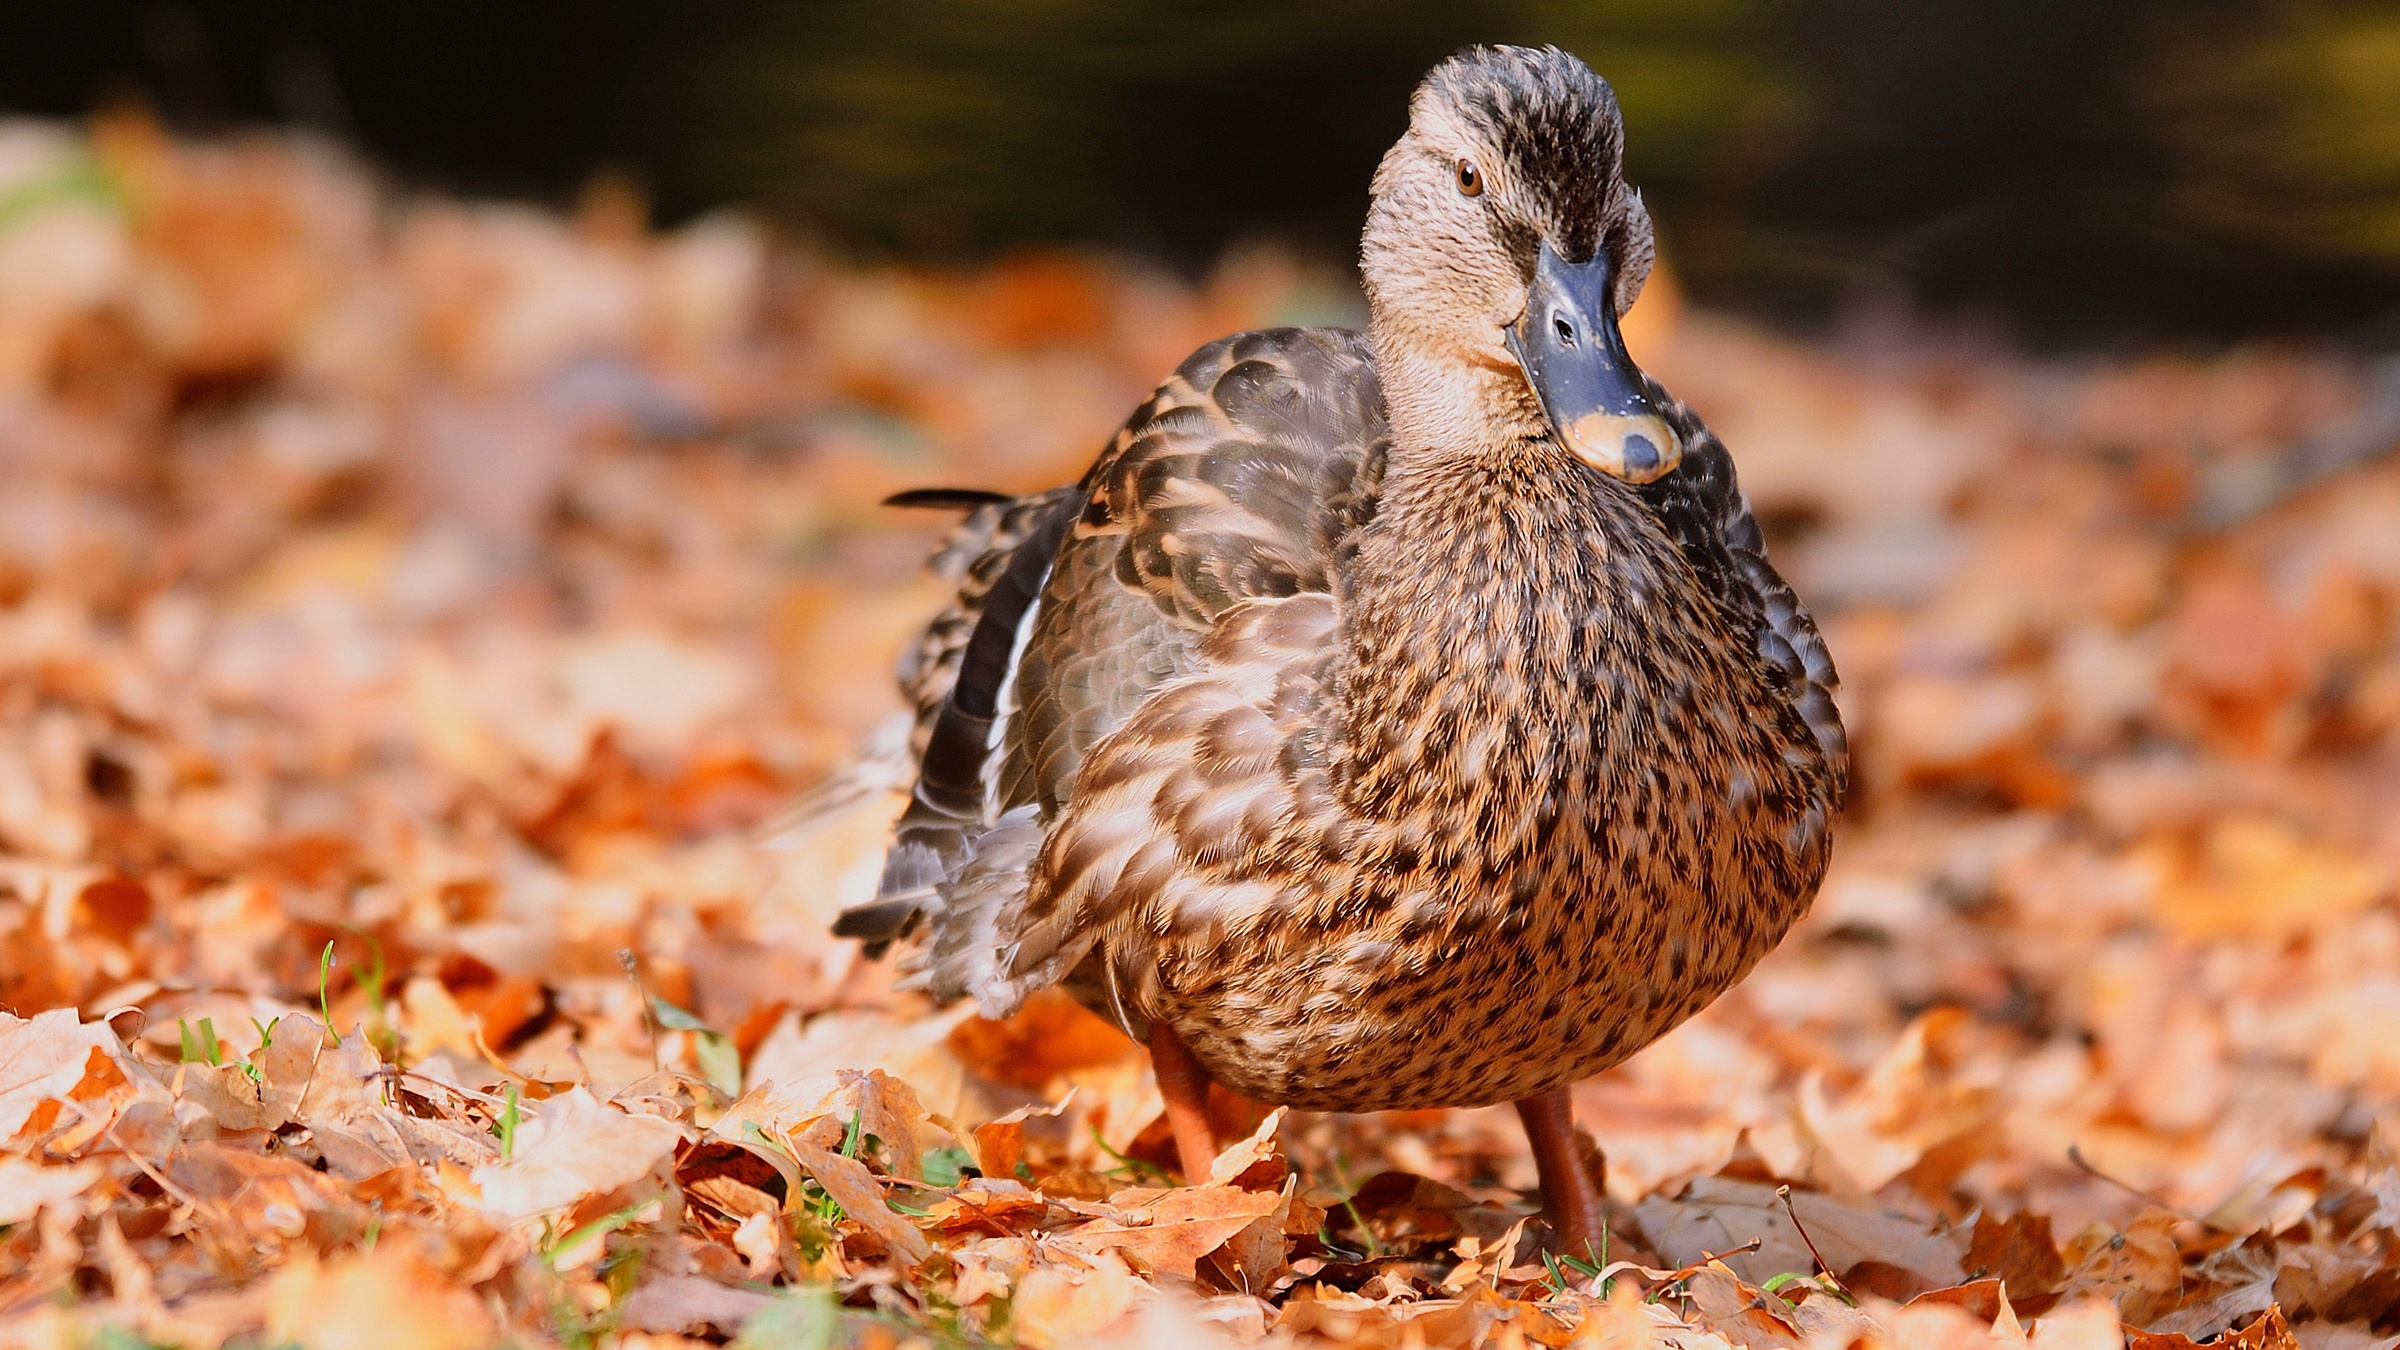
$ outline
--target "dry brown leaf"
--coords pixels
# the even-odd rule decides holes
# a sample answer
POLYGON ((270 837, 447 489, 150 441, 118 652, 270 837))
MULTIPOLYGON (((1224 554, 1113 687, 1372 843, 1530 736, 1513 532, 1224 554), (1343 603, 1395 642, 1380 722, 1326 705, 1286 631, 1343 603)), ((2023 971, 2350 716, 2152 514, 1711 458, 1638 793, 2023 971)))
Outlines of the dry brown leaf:
POLYGON ((1864 1310, 1882 1328, 1891 1346, 1908 1350, 1988 1350, 1995 1345, 2022 1344, 2022 1337, 2011 1338, 1996 1334, 1992 1324, 1962 1308, 1947 1303, 1933 1302, 1897 1306, 1881 1303, 1868 1303, 1864 1310))
POLYGON ((2198 849, 2187 852, 2166 840, 2153 843, 2149 854, 2164 876, 2154 901, 2160 921, 2194 939, 2247 937, 2273 940, 2343 922, 2393 890, 2392 873, 2371 860, 2305 840, 2280 821, 2263 815, 2239 814, 2213 821, 2198 849))
POLYGON ((1196 1279, 1198 1262, 1259 1221, 1272 1218, 1279 1223, 1284 1199, 1276 1193, 1247 1191, 1223 1185, 1166 1190, 1121 1221, 1097 1219, 1058 1236, 1059 1244, 1084 1252, 1121 1251, 1133 1257, 1143 1269, 1187 1280, 1196 1279))
MULTIPOLYGON (((1298 1177, 1286 1177, 1275 1208, 1232 1236, 1214 1256, 1223 1284, 1243 1293, 1262 1295, 1274 1290, 1291 1268, 1286 1246, 1295 1226, 1294 1215, 1298 1177)), ((1322 1219, 1298 1225, 1300 1232, 1314 1234, 1322 1219)))
POLYGON ((1988 1325, 2000 1321, 2005 1317, 2014 1322, 2011 1302, 2000 1279, 1993 1278, 1972 1280, 1964 1284, 1927 1291, 1912 1298, 1905 1306, 1940 1303, 1958 1308, 1988 1325))
POLYGON ((1211 1166, 1207 1184, 1214 1186, 1239 1186, 1255 1189, 1279 1187, 1291 1170, 1280 1149, 1279 1134, 1287 1109, 1278 1107, 1269 1111, 1249 1137, 1222 1150, 1211 1166))
POLYGON ((877 1068, 864 1073, 844 1072, 837 1075, 843 1105, 836 1114, 857 1120, 862 1136, 873 1136, 881 1144, 888 1174, 908 1180, 923 1179, 921 1134, 928 1126, 927 1114, 908 1084, 877 1068))
POLYGON ((998 1022, 975 1016, 960 1022, 949 1035, 949 1044, 960 1060, 985 1076, 1046 1093, 1056 1084, 1081 1069, 1130 1062, 1139 1058, 1139 1049, 1120 1031, 1079 1004, 1062 990, 1046 989, 1033 994, 1012 1017, 998 1022))
POLYGON ((2170 1310, 2182 1286, 2182 1258, 2172 1236, 2176 1216, 2154 1209, 2142 1213, 2122 1234, 2098 1225, 2072 1238, 2064 1253, 2068 1271, 2065 1296, 2102 1298, 2116 1304, 2129 1324, 2144 1325, 2170 1310))
POLYGON ((60 1124, 95 1118, 104 1121, 131 1096, 123 1048, 114 1033, 101 1023, 84 1024, 73 1009, 55 1009, 25 1020, 0 1011, 0 1141, 46 1132, 60 1124), (62 1107, 72 1102, 76 1118, 61 1122, 62 1107))
POLYGON ((1760 1282, 1782 1272, 1809 1272, 1815 1265, 1809 1242, 1841 1276, 1869 1261, 1905 1272, 1925 1289, 1962 1283, 1960 1260, 1964 1246, 1954 1235, 1936 1233, 1918 1221, 1824 1195, 1796 1192, 1790 1199, 1808 1234, 1804 1242, 1771 1186, 1716 1177, 1699 1179, 1678 1200, 1654 1197, 1636 1208, 1637 1217, 1663 1257, 1679 1266, 1700 1263, 1708 1254, 1729 1252, 1755 1239, 1763 1244, 1759 1252, 1728 1257, 1727 1264, 1742 1278, 1760 1282))
POLYGON ((1065 1106, 1061 1104, 1051 1105, 1027 1104, 974 1128, 971 1135, 978 1169, 987 1178, 1013 1178, 1023 1158, 1025 1122, 1036 1117, 1057 1115, 1065 1106))
POLYGON ((2239 1331, 2228 1331, 2205 1342, 2193 1340, 2179 1333, 2156 1334, 2136 1329, 2126 1334, 2126 1350, 2197 1350, 2200 1346, 2220 1347, 2224 1350, 2302 1350, 2302 1344, 2287 1323, 2280 1309, 2270 1306, 2261 1316, 2239 1331))
POLYGON ((868 1232, 905 1266, 919 1265, 929 1257, 933 1249, 919 1230, 889 1206, 873 1173, 859 1160, 843 1156, 806 1139, 790 1137, 786 1142, 800 1169, 817 1182, 842 1208, 845 1215, 868 1232))
POLYGON ((1789 1306, 1782 1300, 1743 1283, 1720 1265, 1712 1264, 1695 1272, 1686 1282, 1686 1290, 1700 1314, 1696 1324, 1754 1350, 1797 1350, 1804 1343, 1789 1306))
POLYGON ((776 1099, 813 1106, 839 1090, 842 1073, 879 1069, 910 1085, 924 1109, 952 1118, 973 1118, 960 1108, 966 1088, 963 1068, 947 1044, 948 1033, 970 1013, 964 1005, 927 1019, 907 1023, 882 1014, 837 1012, 802 1020, 798 1013, 786 1014, 765 1037, 748 1063, 744 1079, 746 1087, 772 1086, 776 1099))
POLYGON ((946 1232, 1003 1235, 1024 1231, 1042 1222, 1050 1213, 1052 1204, 1013 1178, 970 1178, 933 1206, 931 1216, 946 1232))
POLYGON ((228 1130, 277 1129, 293 1120, 311 1080, 323 1040, 323 1026, 305 1015, 288 1015, 276 1021, 271 1040, 238 1065, 187 1064, 180 1067, 182 1097, 206 1111, 219 1127, 228 1130))
POLYGON ((517 1219, 566 1208, 591 1196, 608 1194, 644 1182, 663 1183, 676 1147, 687 1135, 680 1125, 658 1117, 633 1113, 599 1101, 579 1087, 527 1109, 528 1120, 519 1129, 513 1158, 473 1169, 473 1180, 481 1189, 483 1211, 503 1219, 517 1219))
POLYGON ((1661 1343, 1658 1331, 1659 1322, 1668 1315, 1665 1309, 1647 1302, 1632 1280, 1617 1281, 1608 1298, 1588 1304, 1570 1345, 1576 1350, 1648 1350, 1661 1343))
POLYGON ((1979 1214, 1962 1266, 1968 1275, 1994 1278, 2004 1283, 2011 1299, 2021 1304, 2048 1297, 2059 1289, 2065 1278, 2065 1266, 2052 1237, 2050 1220, 2045 1216, 2019 1213, 2000 1220, 1979 1214))
POLYGON ((1790 1321, 1814 1347, 1828 1344, 1847 1347, 1872 1343, 1885 1338, 1884 1329, 1866 1312, 1834 1298, 1808 1295, 1793 1306, 1790 1321))
POLYGON ((1526 1220, 1511 1226, 1497 1242, 1487 1242, 1476 1234, 1460 1237, 1453 1250, 1458 1262, 1442 1279, 1440 1287, 1444 1293, 1455 1296, 1477 1283, 1496 1285, 1515 1264, 1522 1245, 1526 1220))

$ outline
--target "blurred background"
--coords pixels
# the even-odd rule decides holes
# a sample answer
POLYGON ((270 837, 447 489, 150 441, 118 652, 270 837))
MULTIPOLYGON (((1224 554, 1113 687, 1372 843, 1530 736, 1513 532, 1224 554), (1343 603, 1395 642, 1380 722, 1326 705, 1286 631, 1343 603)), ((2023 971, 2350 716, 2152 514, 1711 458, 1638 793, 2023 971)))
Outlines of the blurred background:
POLYGON ((413 185, 560 202, 605 170, 639 186, 669 224, 729 202, 760 207, 854 255, 961 262, 1032 242, 1119 245, 1195 266, 1239 241, 1272 236, 1330 260, 1349 257, 1372 164, 1403 123, 1405 93, 1429 64, 1468 41, 1555 42, 1586 57, 1618 86, 1629 121, 1631 170, 1651 198, 1679 273, 1701 300, 1807 326, 1901 307, 2049 346, 2306 331, 2379 345, 2400 335, 2400 10, 2387 0, 1326 0, 1322 3, 1068 0, 900 0, 875 5, 431 0, 403 5, 333 5, 295 0, 11 0, 0 8, 0 110, 65 115, 137 103, 186 133, 280 122, 332 132, 413 185))

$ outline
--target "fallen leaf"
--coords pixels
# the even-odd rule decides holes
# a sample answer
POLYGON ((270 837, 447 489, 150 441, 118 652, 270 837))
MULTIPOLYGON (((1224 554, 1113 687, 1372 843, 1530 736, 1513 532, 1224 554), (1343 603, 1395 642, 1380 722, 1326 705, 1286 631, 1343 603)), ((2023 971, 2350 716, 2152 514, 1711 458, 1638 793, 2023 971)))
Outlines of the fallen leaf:
POLYGON ((2066 1269, 2052 1236, 2049 1218, 2020 1212, 2000 1220, 1979 1214, 1962 1265, 1968 1276, 1995 1278, 2004 1284, 2011 1299, 2021 1305, 2048 1298, 2063 1285, 2066 1269))
POLYGON ((1961 1009, 1938 1009, 1917 1018, 1856 1087, 1837 1104, 1827 1099, 1821 1074, 1809 1073, 1799 1086, 1797 1119, 1835 1169, 1836 1180, 1858 1193, 1871 1193, 1917 1164, 1935 1146, 1979 1126, 1994 1106, 1989 1090, 1949 1082, 1934 1062, 1933 1043, 1967 1022, 1961 1009))
POLYGON ((1196 1279, 1198 1262, 1261 1219, 1279 1218, 1283 1199, 1275 1193, 1242 1190, 1225 1185, 1168 1190, 1124 1222, 1097 1219, 1058 1236, 1059 1244, 1084 1252, 1119 1251, 1133 1257, 1143 1269, 1185 1280, 1196 1279))
POLYGON ((2113 1305, 2099 1300, 2086 1300, 2061 1306, 2038 1319, 2031 1331, 2029 1343, 2036 1350, 2123 1350, 2125 1338, 2117 1311, 2113 1305))
POLYGON ((2065 1296, 2103 1298, 2115 1304, 2129 1323, 2146 1324, 2169 1309, 2182 1288, 2182 1259, 2171 1234, 2177 1217, 2153 1208, 2140 1215, 2121 1234, 2098 1224, 2074 1237, 2063 1254, 2068 1268, 2065 1296))
POLYGON ((96 1104, 126 1081, 117 1061, 124 1052, 114 1033, 101 1023, 84 1024, 72 1009, 56 1009, 25 1020, 0 1011, 0 1140, 49 1129, 58 1120, 58 1103, 96 1104))
POLYGON ((2160 1334, 2137 1330, 2126 1333, 2126 1350, 2197 1350, 2200 1346, 2218 1347, 2222 1350, 2302 1350, 2302 1342, 2296 1337, 2278 1308, 2271 1306, 2260 1316, 2240 1331, 2228 1331, 2208 1341, 2195 1341, 2179 1333, 2160 1334))
POLYGON ((1024 1160, 1024 1125, 1029 1119, 1059 1115, 1064 1104, 1050 1105, 1027 1104, 973 1129, 972 1134, 978 1170, 987 1178, 1007 1178, 1015 1176, 1018 1165, 1024 1160))
POLYGON ((204 1109, 223 1130, 277 1129, 293 1120, 312 1076, 323 1039, 322 1025, 302 1014, 278 1018, 270 1041, 237 1065, 183 1065, 183 1097, 204 1109))
POLYGON ((566 1208, 594 1195, 607 1194, 649 1179, 664 1180, 664 1169, 686 1132, 673 1122, 602 1103, 580 1087, 526 1109, 528 1119, 519 1129, 513 1158, 473 1169, 473 1180, 482 1190, 482 1210, 498 1218, 515 1219, 566 1208))
POLYGON ((1279 1134, 1287 1109, 1278 1107, 1267 1113, 1249 1137, 1222 1150, 1212 1164, 1207 1184, 1213 1186, 1239 1186, 1252 1189, 1273 1188, 1282 1185, 1290 1169, 1280 1149, 1279 1134))
POLYGON ((889 1206, 875 1177, 861 1161, 838 1154, 805 1139, 791 1137, 785 1142, 801 1170, 815 1180, 842 1208, 845 1215, 872 1235, 905 1265, 914 1266, 926 1260, 933 1250, 922 1233, 889 1206))
POLYGON ((1679 1265, 1699 1264, 1708 1254, 1729 1252, 1755 1239, 1762 1244, 1759 1252, 1726 1257, 1726 1264, 1744 1280, 1762 1281, 1784 1272, 1809 1272, 1815 1264, 1809 1241, 1840 1276, 1870 1260, 1904 1272, 1926 1289, 1961 1284, 1963 1244, 1953 1235, 1939 1234, 1906 1217, 1815 1193, 1795 1192, 1790 1198, 1810 1240, 1804 1241, 1771 1186, 1716 1177, 1696 1180, 1678 1200, 1655 1196, 1636 1207, 1636 1215, 1664 1258, 1679 1265))
POLYGON ((980 1074, 1046 1094, 1059 1082, 1080 1069, 1133 1061, 1140 1051, 1121 1031, 1080 1005, 1062 989, 1046 989, 1034 993, 1014 1015, 1000 1022, 973 1016, 958 1023, 948 1037, 949 1046, 959 1059, 980 1074))
POLYGON ((762 1041, 749 1062, 744 1082, 752 1089, 770 1084, 782 1100, 812 1103, 832 1094, 840 1086, 840 1073, 879 1069, 910 1085, 927 1111, 959 1119, 965 1084, 964 1069, 947 1045, 948 1033, 970 1012, 964 1005, 918 1022, 903 1022, 880 1014, 835 1012, 803 1020, 797 1012, 784 1015, 762 1041))
POLYGON ((933 1206, 931 1216, 946 1232, 984 1232, 1002 1236, 1029 1229, 1043 1222, 1051 1213, 1051 1203, 1014 1178, 970 1178, 933 1206))
POLYGON ((1797 1350, 1804 1343, 1787 1304, 1742 1282, 1722 1267, 1713 1263, 1695 1272, 1686 1282, 1686 1290, 1701 1314, 1700 1325, 1752 1350, 1797 1350))

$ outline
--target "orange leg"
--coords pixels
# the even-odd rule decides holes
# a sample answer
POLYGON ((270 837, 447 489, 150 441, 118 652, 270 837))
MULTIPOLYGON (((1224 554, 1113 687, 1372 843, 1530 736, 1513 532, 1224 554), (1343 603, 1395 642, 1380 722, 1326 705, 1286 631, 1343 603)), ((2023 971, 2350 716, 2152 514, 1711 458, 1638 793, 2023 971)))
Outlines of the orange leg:
POLYGON ((1544 1216, 1554 1234, 1554 1245, 1561 1253, 1593 1261, 1604 1248, 1604 1224, 1600 1183, 1584 1163, 1573 1126, 1569 1090, 1563 1088, 1515 1103, 1538 1166, 1544 1216))
POLYGON ((1206 1180, 1217 1153, 1209 1112, 1210 1078, 1163 1017, 1152 1019, 1149 1043, 1154 1071, 1177 1148, 1186 1183, 1194 1186, 1206 1180))

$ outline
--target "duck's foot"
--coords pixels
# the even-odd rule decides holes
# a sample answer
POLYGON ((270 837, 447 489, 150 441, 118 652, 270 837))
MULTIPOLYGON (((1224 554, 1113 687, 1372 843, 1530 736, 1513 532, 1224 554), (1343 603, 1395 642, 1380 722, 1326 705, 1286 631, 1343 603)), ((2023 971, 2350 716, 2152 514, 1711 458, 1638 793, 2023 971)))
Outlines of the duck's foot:
POLYGON ((1210 1078, 1163 1017, 1152 1019, 1149 1042, 1154 1071, 1187 1186, 1206 1182, 1218 1152, 1209 1114, 1210 1078))
POLYGON ((1594 1263, 1606 1249, 1602 1196, 1602 1164, 1596 1148, 1579 1141, 1572 1117, 1569 1089, 1563 1088, 1515 1103, 1538 1166, 1544 1218, 1552 1231, 1556 1252, 1594 1263))

